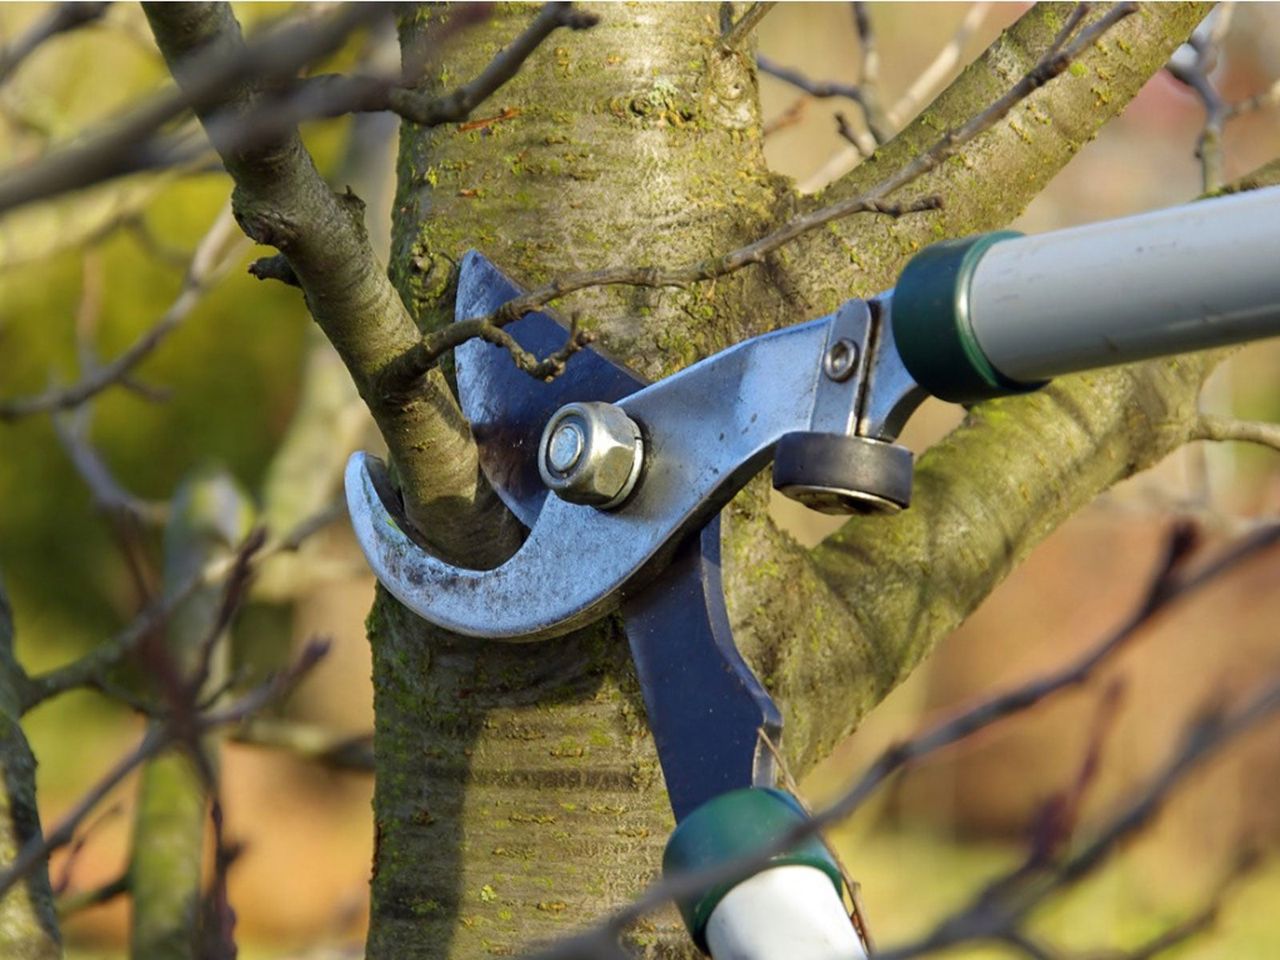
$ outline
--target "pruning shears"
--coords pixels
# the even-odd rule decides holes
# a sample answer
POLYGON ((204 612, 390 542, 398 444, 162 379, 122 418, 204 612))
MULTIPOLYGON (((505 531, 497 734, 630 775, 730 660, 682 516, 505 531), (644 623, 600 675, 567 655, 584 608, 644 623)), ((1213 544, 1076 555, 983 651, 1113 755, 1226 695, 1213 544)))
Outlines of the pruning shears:
MULTIPOLYGON (((773 751, 783 732, 780 712, 735 648, 720 580, 719 510, 771 459, 776 489, 813 508, 830 513, 893 512, 910 505, 913 456, 895 441, 905 422, 927 395, 962 404, 1032 391, 1061 374, 1266 337, 1280 332, 1280 187, 1037 236, 998 231, 927 247, 908 263, 893 291, 848 301, 830 315, 748 339, 651 385, 597 350, 585 349, 549 384, 532 379, 499 347, 474 339, 456 350, 458 392, 490 484, 530 533, 518 551, 495 570, 460 569, 434 556, 407 535, 381 464, 358 452, 345 471, 347 497, 356 537, 380 582, 407 607, 441 627, 473 637, 520 642, 553 637, 620 609, 677 825, 664 855, 664 871, 681 872, 732 859, 783 835, 806 817, 795 799, 776 789, 773 751)), ((680 903, 691 937, 718 960, 850 960, 866 953, 842 905, 842 880, 830 854, 816 838, 769 861, 751 878, 680 903)), ((523 292, 494 265, 474 250, 460 264, 455 319, 483 317, 523 292)), ((541 356, 560 347, 568 332, 550 314, 531 313, 506 327, 524 349, 541 356)))

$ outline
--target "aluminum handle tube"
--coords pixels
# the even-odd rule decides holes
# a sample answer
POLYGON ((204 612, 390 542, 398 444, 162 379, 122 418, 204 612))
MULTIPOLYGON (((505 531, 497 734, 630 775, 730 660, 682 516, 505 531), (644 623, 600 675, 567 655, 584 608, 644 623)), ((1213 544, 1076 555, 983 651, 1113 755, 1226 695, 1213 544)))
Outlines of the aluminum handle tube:
POLYGON ((974 337, 993 367, 1010 380, 1028 383, 1066 373, 1237 343, 1280 334, 1280 191, 1278 187, 1196 202, 1185 206, 1033 236, 1008 239, 992 244, 978 261, 969 284, 969 314, 974 337))

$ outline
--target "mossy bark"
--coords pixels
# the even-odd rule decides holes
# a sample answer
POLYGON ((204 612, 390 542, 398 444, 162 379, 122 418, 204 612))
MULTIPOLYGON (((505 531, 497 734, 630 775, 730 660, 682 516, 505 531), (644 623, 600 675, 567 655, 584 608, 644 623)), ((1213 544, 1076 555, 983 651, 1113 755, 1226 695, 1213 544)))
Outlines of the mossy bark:
MULTIPOLYGON (((12 864, 23 846, 41 836, 40 818, 36 802, 35 777, 36 761, 20 725, 20 690, 26 677, 13 655, 13 624, 4 587, 0 582, 0 782, 0 864, 12 864)), ((63 955, 46 862, 42 861, 0 898, 0 956, 29 960, 53 960, 63 955)))
MULTIPOLYGON (((515 646, 445 637, 380 593, 370 620, 377 719, 376 850, 369 957, 469 957, 507 954, 580 926, 654 877, 671 819, 621 630, 612 620, 559 640, 515 646)), ((481 113, 505 117, 480 126, 403 130, 391 277, 424 329, 450 322, 452 265, 474 246, 529 286, 566 270, 617 264, 683 264, 756 238, 806 204, 765 166, 751 57, 721 49, 716 5, 602 6, 597 29, 554 38, 481 113)), ((779 699, 788 720, 787 753, 802 772, 888 692, 1039 538, 1097 491, 1185 440, 1182 425, 1209 360, 1194 360, 1077 380, 1040 397, 989 405, 920 465, 915 508, 897 520, 856 522, 816 554, 802 550, 770 524, 763 482, 752 485, 729 510, 725 549, 729 598, 740 644, 779 699)), ((838 226, 759 267, 688 290, 606 289, 577 296, 570 305, 610 350, 649 377, 663 376, 733 341, 831 309, 841 299, 886 287, 906 256, 929 240, 1000 226, 1018 212, 1187 35, 1201 11, 1173 6, 1147 10, 1085 56, 1095 87, 1106 70, 1105 98, 1059 81, 918 188, 945 196, 945 213, 887 224, 864 218, 838 226)), ((830 191, 841 194, 905 159, 998 95, 1048 45, 1062 10, 1034 10, 873 163, 830 191)), ((443 88, 475 74, 533 13, 513 5, 447 48, 432 84, 443 88)), ((633 934, 653 954, 674 955, 687 949, 671 915, 633 934)), ((405 42, 421 40, 426 20, 403 24, 405 42)))

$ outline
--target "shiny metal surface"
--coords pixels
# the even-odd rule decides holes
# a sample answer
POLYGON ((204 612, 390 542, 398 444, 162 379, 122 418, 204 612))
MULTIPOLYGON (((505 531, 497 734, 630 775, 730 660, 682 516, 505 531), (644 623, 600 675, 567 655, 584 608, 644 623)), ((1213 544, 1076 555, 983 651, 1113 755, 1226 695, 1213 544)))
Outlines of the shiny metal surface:
POLYGON ((673 811, 677 821, 720 793, 746 786, 774 786, 776 774, 773 755, 762 741, 761 732, 780 747, 782 724, 780 712, 736 649, 725 608, 720 566, 720 525, 718 516, 684 542, 663 575, 623 603, 624 624, 673 811))
MULTIPOLYGON (((646 382, 593 347, 571 356, 562 374, 550 382, 537 381, 516 367, 505 349, 474 338, 455 349, 459 402, 476 438, 482 470, 502 500, 526 527, 532 527, 549 492, 540 478, 536 453, 545 424, 557 409, 573 401, 615 401, 643 387, 646 382)), ((460 321, 486 315, 523 291, 482 254, 470 250, 460 264, 455 316, 460 321)), ((505 327, 525 349, 540 357, 562 347, 569 332, 549 314, 535 311, 505 327)))
MULTIPOLYGON (((619 592, 637 586, 661 564, 663 550, 706 522, 768 460, 774 445, 783 434, 813 428, 818 382, 847 391, 851 410, 861 377, 837 385, 821 376, 821 360, 833 318, 829 316, 738 344, 622 400, 618 405, 641 427, 646 443, 646 463, 630 500, 610 513, 546 496, 524 544, 507 563, 488 572, 456 568, 431 555, 402 532, 378 494, 361 453, 352 456, 346 475, 348 503, 356 536, 377 577, 402 603, 433 623, 470 636, 529 640, 559 634, 601 615, 617 603, 619 592)), ((834 410, 818 419, 831 421, 834 410)), ((517 494, 514 503, 529 504, 517 494)))
POLYGON ((559 409, 549 420, 541 438, 538 453, 539 473, 546 486, 566 501, 593 506, 605 510, 614 508, 626 500, 637 482, 643 461, 644 448, 639 429, 619 407, 606 402, 575 402, 559 409))

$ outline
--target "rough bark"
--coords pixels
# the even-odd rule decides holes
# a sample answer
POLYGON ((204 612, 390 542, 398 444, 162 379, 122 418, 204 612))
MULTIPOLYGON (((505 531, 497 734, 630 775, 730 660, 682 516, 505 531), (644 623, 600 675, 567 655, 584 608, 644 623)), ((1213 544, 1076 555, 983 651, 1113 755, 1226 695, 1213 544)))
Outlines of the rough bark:
MULTIPOLYGON (((371 618, 377 722, 377 838, 369 957, 466 957, 508 953, 587 921, 603 904, 628 896, 654 874, 671 821, 623 640, 615 622, 532 647, 488 644, 442 636, 382 594, 371 618)), ((559 40, 498 95, 509 118, 475 130, 403 128, 391 277, 425 329, 450 321, 452 263, 475 246, 529 286, 564 271, 622 263, 684 263, 754 239, 804 205, 763 163, 755 82, 749 56, 720 48, 715 6, 602 7, 600 27, 559 40)), ((802 771, 893 687, 1038 538, 1096 492, 1186 439, 1177 426, 1209 361, 1195 360, 1075 381, 1042 397, 990 405, 921 464, 914 510, 895 521, 858 521, 812 557, 768 521, 764 484, 754 484, 731 509, 727 538, 730 600, 740 641, 783 704, 792 763, 802 771)), ((1146 11, 1086 55, 1086 87, 1064 76, 919 188, 945 197, 945 214, 883 225, 858 217, 754 269, 689 290, 610 289, 576 296, 571 305, 610 350, 650 377, 669 373, 737 339, 832 308, 840 300, 887 286, 906 257, 927 241, 1002 225, 1019 211, 1185 37, 1203 11, 1171 6, 1146 11)), ((904 159, 993 98, 1049 43, 1061 10, 1031 13, 874 163, 831 191, 840 195, 904 159)), ((441 88, 474 72, 531 16, 519 7, 502 11, 447 52, 432 83, 441 88)), ((663 956, 681 950, 670 916, 636 935, 663 956)), ((426 24, 419 19, 402 26, 405 42, 418 40, 426 24)))
MULTIPOLYGON (((13 654, 13 624, 4 587, 0 582, 0 779, 0 863, 12 863, 23 846, 42 832, 35 794, 35 759, 20 726, 20 688, 26 679, 13 654)), ((62 954, 54 904, 46 864, 40 862, 23 881, 16 884, 0 899, 0 955, 27 960, 52 960, 62 954)))

